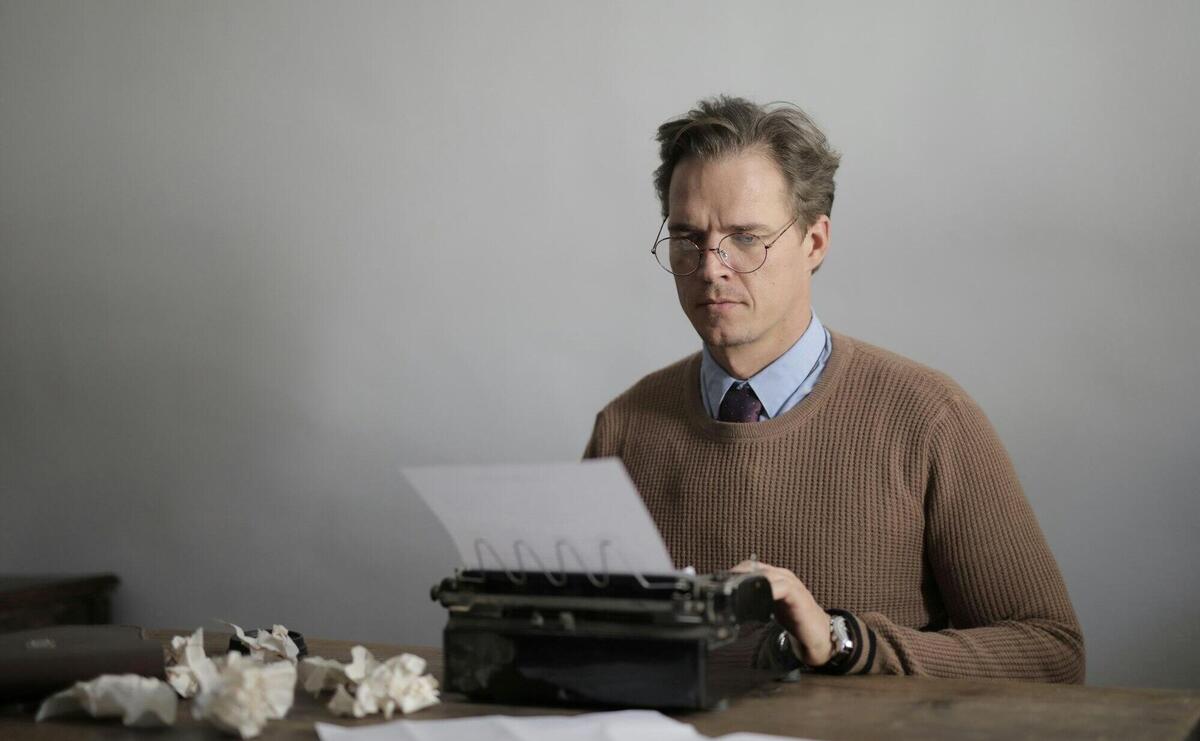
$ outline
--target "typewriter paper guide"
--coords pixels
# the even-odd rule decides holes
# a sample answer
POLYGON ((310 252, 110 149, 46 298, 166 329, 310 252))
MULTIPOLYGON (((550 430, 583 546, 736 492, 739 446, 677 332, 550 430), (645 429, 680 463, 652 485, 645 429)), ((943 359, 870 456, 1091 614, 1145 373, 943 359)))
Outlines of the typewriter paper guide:
POLYGON ((619 459, 612 458, 579 462, 527 465, 414 467, 402 469, 402 473, 447 529, 459 553, 462 567, 532 571, 545 569, 556 572, 667 574, 677 573, 655 525, 619 459))

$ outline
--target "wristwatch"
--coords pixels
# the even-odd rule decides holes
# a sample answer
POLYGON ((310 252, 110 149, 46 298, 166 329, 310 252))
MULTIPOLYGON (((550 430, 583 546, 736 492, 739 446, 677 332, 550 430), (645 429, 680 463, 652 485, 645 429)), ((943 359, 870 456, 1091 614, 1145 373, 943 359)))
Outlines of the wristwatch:
POLYGON ((787 631, 781 629, 777 638, 780 651, 793 657, 801 662, 801 667, 806 670, 827 673, 836 673, 846 665, 854 653, 855 644, 845 617, 841 615, 829 615, 829 625, 831 641, 834 650, 830 659, 823 665, 819 667, 809 667, 803 664, 803 652, 798 640, 787 631))
POLYGON ((833 654, 827 663, 819 668, 823 671, 836 671, 844 667, 854 652, 855 647, 845 617, 838 615, 830 615, 830 632, 833 649, 833 654))

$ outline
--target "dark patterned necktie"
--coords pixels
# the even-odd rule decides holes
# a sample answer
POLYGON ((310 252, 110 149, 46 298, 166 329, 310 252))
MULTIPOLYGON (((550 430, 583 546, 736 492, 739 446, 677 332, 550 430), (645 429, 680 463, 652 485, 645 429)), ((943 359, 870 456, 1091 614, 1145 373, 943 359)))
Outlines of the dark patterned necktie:
POLYGON ((727 392, 719 408, 718 417, 719 421, 728 422, 744 423, 757 422, 764 406, 747 383, 735 383, 727 392))

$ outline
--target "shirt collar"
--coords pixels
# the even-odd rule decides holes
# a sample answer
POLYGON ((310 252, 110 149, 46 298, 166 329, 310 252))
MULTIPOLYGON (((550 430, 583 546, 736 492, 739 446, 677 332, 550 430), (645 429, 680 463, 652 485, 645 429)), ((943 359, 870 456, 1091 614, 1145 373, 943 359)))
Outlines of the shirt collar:
MULTIPOLYGON (((803 383, 818 363, 825 347, 826 337, 825 330, 814 310, 809 325, 803 334, 786 352, 747 381, 762 404, 766 418, 775 418, 785 403, 803 383)), ((729 375, 715 360, 706 346, 702 350, 701 370, 701 390, 706 409, 711 417, 716 418, 722 400, 731 386, 741 381, 729 375)))

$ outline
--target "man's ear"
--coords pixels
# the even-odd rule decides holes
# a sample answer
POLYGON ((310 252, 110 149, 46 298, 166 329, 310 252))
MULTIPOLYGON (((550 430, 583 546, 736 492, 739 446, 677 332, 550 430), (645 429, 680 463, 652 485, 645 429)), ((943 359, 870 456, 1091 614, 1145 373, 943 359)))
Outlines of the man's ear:
POLYGON ((811 273, 815 273, 823 262, 829 247, 831 223, 828 215, 820 215, 813 225, 809 227, 808 248, 806 255, 807 265, 811 273))

